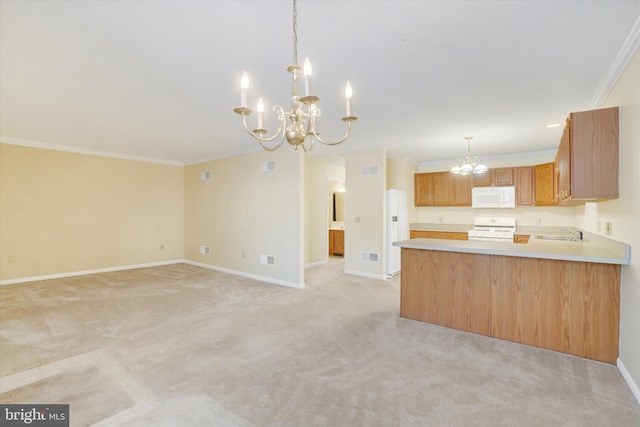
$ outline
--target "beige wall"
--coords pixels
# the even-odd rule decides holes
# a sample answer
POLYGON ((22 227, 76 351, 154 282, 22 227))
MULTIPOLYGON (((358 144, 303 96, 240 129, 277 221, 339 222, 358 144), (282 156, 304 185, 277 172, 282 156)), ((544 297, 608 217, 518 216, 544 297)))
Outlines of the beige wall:
POLYGON ((185 197, 184 214, 184 259, 214 268, 289 286, 304 287, 303 260, 304 250, 304 153, 287 146, 273 152, 262 151, 188 166, 184 168, 185 197), (275 171, 261 172, 261 163, 275 160, 275 171), (275 265, 261 265, 261 255, 275 255, 275 265), (211 247, 211 255, 205 255, 200 253, 200 245, 211 247), (211 172, 211 180, 201 181, 201 172, 211 172))
POLYGON ((611 238, 629 244, 631 248, 631 266, 622 266, 620 338, 620 361, 635 385, 636 398, 640 401, 640 330, 640 170, 640 50, 635 55, 603 105, 603 107, 619 106, 620 174, 619 199, 600 203, 591 203, 577 210, 577 225, 594 233, 604 234, 604 224, 607 220, 613 224, 611 238), (598 221, 601 226, 598 231, 598 221))
POLYGON ((306 157, 305 162, 305 265, 311 265, 326 262, 328 258, 328 228, 330 220, 329 180, 345 180, 345 167, 326 162, 321 159, 306 157))
POLYGON ((183 172, 181 167, 4 144, 0 145, 0 280, 7 281, 17 279, 182 259, 183 250, 183 172))
POLYGON ((345 272, 371 277, 384 278, 385 270, 384 247, 386 239, 385 222, 386 198, 386 152, 383 148, 369 151, 347 153, 345 163, 346 173, 345 222, 345 272), (376 166, 380 172, 376 175, 362 175, 362 168, 376 166), (378 262, 362 260, 362 253, 378 253, 378 262))

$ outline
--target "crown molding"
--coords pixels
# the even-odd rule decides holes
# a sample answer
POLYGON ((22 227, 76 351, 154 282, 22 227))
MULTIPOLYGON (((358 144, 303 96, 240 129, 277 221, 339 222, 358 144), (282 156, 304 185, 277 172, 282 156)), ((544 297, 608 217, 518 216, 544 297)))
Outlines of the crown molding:
POLYGON ((636 16, 629 32, 625 40, 619 50, 611 66, 598 87, 591 103, 593 109, 601 108, 612 90, 634 55, 640 46, 640 9, 636 16))
POLYGON ((185 166, 182 162, 168 160, 141 156, 136 156, 113 152, 77 147, 55 144, 41 142, 0 136, 0 143, 5 144, 14 145, 51 150, 105 157, 136 161, 175 166, 185 166))

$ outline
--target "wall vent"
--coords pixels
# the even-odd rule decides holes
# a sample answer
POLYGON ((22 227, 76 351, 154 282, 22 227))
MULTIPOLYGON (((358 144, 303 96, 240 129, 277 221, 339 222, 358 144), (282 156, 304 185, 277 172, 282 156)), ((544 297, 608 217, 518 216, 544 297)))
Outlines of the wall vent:
POLYGON ((206 181, 211 179, 211 172, 209 171, 206 171, 202 172, 200 177, 202 181, 206 181))
POLYGON ((204 255, 210 255, 211 253, 211 248, 207 246, 201 245, 200 248, 200 253, 204 255))
POLYGON ((379 167, 377 166, 370 166, 366 167, 363 167, 361 171, 362 175, 364 176, 379 175, 379 167))
POLYGON ((276 163, 275 160, 269 160, 271 161, 266 161, 261 163, 261 172, 268 172, 275 171, 276 167, 276 163))
POLYGON ((261 264, 268 265, 275 265, 275 256, 273 255, 260 255, 261 264))
POLYGON ((379 258, 379 254, 375 253, 367 253, 363 252, 361 255, 362 260, 365 261, 374 262, 378 262, 379 258))

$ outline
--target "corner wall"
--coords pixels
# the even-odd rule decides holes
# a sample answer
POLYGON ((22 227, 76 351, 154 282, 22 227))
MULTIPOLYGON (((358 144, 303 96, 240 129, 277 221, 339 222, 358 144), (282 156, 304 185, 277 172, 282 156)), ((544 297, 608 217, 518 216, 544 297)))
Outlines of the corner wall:
POLYGON ((183 197, 184 191, 182 166, 174 166, 5 144, 0 144, 0 279, 4 282, 46 276, 163 262, 182 259, 183 249, 183 197))
POLYGON ((287 146, 273 152, 261 151, 184 167, 185 198, 184 209, 184 260, 201 266, 296 288, 304 287, 303 261, 304 249, 304 154, 301 150, 295 151, 287 146), (275 169, 271 171, 261 171, 264 162, 274 161, 275 169), (262 264, 262 255, 274 256, 275 264, 262 264), (210 254, 206 255, 200 252, 201 245, 210 248, 210 254), (201 180, 202 172, 210 172, 210 180, 201 180))

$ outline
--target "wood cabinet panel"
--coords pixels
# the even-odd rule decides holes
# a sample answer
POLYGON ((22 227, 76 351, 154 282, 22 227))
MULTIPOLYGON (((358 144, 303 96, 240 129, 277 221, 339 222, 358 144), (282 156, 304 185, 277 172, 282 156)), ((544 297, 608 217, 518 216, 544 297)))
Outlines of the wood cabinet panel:
POLYGON ((618 198, 619 153, 618 134, 618 107, 574 113, 570 114, 571 168, 571 199, 597 200, 618 198))
POLYGON ((513 242, 516 243, 520 244, 524 244, 528 243, 529 239, 530 239, 530 235, 516 234, 515 234, 513 238, 513 242))
POLYGON ((615 364, 618 356, 620 288, 620 265, 450 252, 402 248, 401 301, 400 316, 561 352, 604 362, 615 364))
POLYGON ((465 176, 452 174, 449 172, 436 172, 432 173, 420 173, 414 175, 414 180, 415 206, 471 206, 471 189, 472 177, 469 175, 465 176))
POLYGON ((447 239, 448 240, 468 240, 468 234, 465 232, 454 232, 442 231, 420 230, 410 230, 410 239, 419 238, 447 239))
POLYGON ((491 172, 490 170, 486 172, 481 174, 472 174, 472 179, 473 187, 482 187, 491 186, 491 172))
POLYGON ((453 200, 452 203, 453 206, 471 206, 472 203, 471 198, 471 193, 472 175, 462 175, 450 174, 450 178, 452 181, 453 200))
POLYGON ((484 335, 488 335, 490 331, 490 294, 491 288, 487 261, 479 258, 474 254, 454 253, 403 248, 401 259, 402 266, 401 287, 401 317, 418 320, 484 335), (442 268, 444 262, 448 268, 442 268), (404 283, 416 285, 410 287, 404 283), (477 276, 478 280, 473 279, 477 276))
POLYGON ((533 186, 534 178, 533 167, 529 166, 525 167, 521 167, 515 168, 516 180, 516 205, 533 205, 534 201, 534 191, 533 186))
POLYGON ((492 179, 492 184, 495 186, 510 186, 514 185, 514 168, 498 168, 494 169, 491 169, 492 179))
POLYGON ((618 107, 580 112, 570 114, 565 127, 558 152, 559 186, 558 196, 560 204, 569 205, 581 204, 587 201, 598 201, 618 198, 619 194, 618 182, 619 178, 619 142, 618 107))
POLYGON ((418 173, 414 175, 414 202, 415 206, 429 206, 429 173, 418 173))
POLYGON ((537 206, 550 206, 554 205, 556 200, 554 191, 555 169, 555 164, 552 162, 534 166, 534 204, 537 206))
POLYGON ((433 206, 451 206, 453 203, 451 180, 451 172, 437 172, 430 174, 429 181, 430 205, 433 206))
POLYGON ((331 229, 329 232, 329 255, 333 256, 337 255, 342 256, 344 255, 344 230, 331 229))

